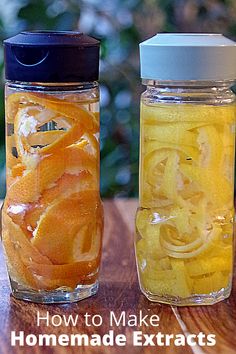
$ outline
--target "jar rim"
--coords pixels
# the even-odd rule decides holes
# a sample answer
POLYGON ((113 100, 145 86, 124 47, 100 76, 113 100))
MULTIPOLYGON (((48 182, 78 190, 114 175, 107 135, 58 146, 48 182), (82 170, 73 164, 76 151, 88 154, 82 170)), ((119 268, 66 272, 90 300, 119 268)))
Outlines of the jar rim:
POLYGON ((146 79, 142 79, 142 84, 146 86, 170 87, 222 87, 232 87, 235 83, 236 81, 228 79, 229 80, 166 80, 146 79))

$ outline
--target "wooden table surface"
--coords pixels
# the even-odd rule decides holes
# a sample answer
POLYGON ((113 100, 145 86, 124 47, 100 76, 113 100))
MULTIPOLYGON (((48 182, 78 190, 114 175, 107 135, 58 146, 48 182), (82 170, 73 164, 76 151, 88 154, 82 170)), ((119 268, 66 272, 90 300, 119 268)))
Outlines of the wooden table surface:
POLYGON ((137 200, 116 200, 105 201, 105 229, 102 265, 100 275, 100 288, 98 294, 90 298, 75 304, 67 305, 39 305, 16 300, 11 296, 4 262, 1 249, 0 263, 0 354, 21 353, 25 354, 32 353, 54 353, 58 354, 69 353, 125 353, 130 354, 147 353, 175 353, 179 354, 186 353, 200 354, 207 353, 227 354, 236 353, 236 292, 234 288, 230 299, 212 306, 202 307, 189 307, 177 308, 150 302, 140 293, 138 285, 133 246, 134 215, 137 205, 137 200), (141 309, 144 314, 158 314, 160 318, 160 327, 142 328, 143 333, 153 334, 159 331, 168 334, 177 334, 182 333, 186 336, 190 333, 197 333, 201 332, 216 334, 216 347, 173 347, 134 347, 128 342, 132 335, 132 331, 140 328, 124 326, 114 330, 126 334, 128 341, 127 347, 91 347, 87 348, 65 347, 12 347, 10 343, 10 331, 23 331, 27 334, 52 333, 60 334, 81 333, 91 334, 95 333, 106 334, 110 329, 108 321, 109 312, 114 311, 118 314, 125 310, 126 314, 138 314, 141 309), (36 316, 38 310, 41 315, 49 311, 50 315, 74 315, 79 314, 79 318, 83 318, 85 313, 103 315, 104 325, 96 328, 85 327, 83 320, 75 327, 67 327, 63 325, 59 327, 48 327, 44 326, 38 327, 36 323, 36 316))

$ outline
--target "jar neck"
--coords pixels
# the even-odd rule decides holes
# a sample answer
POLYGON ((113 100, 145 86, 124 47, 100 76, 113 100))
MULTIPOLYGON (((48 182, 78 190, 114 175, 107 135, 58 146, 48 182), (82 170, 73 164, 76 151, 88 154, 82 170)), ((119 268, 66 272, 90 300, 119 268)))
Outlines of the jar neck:
POLYGON ((98 88, 99 85, 97 81, 89 82, 77 82, 59 83, 29 82, 9 81, 10 80, 6 81, 6 85, 10 88, 21 89, 25 91, 68 91, 87 90, 91 89, 98 88))
POLYGON ((157 102, 175 103, 210 104, 221 105, 233 103, 235 100, 235 96, 231 88, 235 82, 230 80, 224 81, 165 81, 149 80, 145 79, 141 82, 147 86, 146 90, 143 94, 143 99, 150 100, 157 102))

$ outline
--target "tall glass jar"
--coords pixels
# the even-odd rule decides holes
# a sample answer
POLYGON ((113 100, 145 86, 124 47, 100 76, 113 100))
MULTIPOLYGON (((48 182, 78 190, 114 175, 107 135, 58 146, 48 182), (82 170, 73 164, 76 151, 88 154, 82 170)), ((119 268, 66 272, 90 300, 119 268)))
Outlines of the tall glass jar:
POLYGON ((99 193, 99 90, 97 80, 98 76, 99 42, 92 38, 79 33, 63 32, 26 32, 5 41, 6 82, 6 159, 7 191, 2 212, 2 237, 13 296, 17 298, 35 302, 50 303, 73 302, 97 293, 103 226, 103 210, 99 193))
POLYGON ((235 97, 231 89, 236 73, 234 65, 236 58, 236 44, 220 35, 168 35, 163 33, 141 44, 141 73, 146 90, 141 98, 140 145, 140 189, 139 206, 136 216, 136 251, 137 265, 141 290, 149 300, 176 305, 205 305, 215 303, 228 297, 231 291, 233 267, 234 178, 235 120, 235 97), (222 67, 216 64, 228 62, 228 67, 222 67), (206 66, 202 67, 202 56, 206 66), (218 53, 214 52, 215 48, 219 48, 218 53), (185 62, 185 67, 178 67, 185 62))

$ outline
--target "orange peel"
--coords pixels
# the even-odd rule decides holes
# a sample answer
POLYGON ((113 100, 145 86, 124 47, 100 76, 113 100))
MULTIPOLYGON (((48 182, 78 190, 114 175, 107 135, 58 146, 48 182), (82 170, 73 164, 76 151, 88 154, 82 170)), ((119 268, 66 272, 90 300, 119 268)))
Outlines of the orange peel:
POLYGON ((8 112, 11 112, 14 117, 21 102, 27 102, 27 101, 31 103, 40 105, 46 108, 56 112, 65 117, 70 118, 74 120, 83 124, 87 129, 93 133, 97 132, 99 127, 97 120, 92 112, 88 112, 87 110, 82 108, 78 105, 65 100, 54 97, 47 94, 33 93, 17 93, 19 92, 9 95, 6 101, 6 107, 8 112))
POLYGON ((21 163, 20 163, 16 164, 16 165, 12 167, 11 171, 12 173, 12 177, 14 178, 22 176, 24 171, 25 171, 25 166, 21 163))
POLYGON ((49 94, 24 93, 18 92, 8 96, 6 101, 7 123, 14 123, 14 133, 7 137, 7 166, 8 170, 7 183, 8 189, 3 211, 3 241, 10 268, 9 272, 13 279, 23 285, 40 290, 51 290, 62 286, 74 288, 79 284, 90 284, 96 281, 101 253, 101 244, 103 225, 103 212, 98 190, 99 186, 99 145, 96 134, 99 127, 99 113, 90 111, 91 107, 83 102, 69 102, 66 98, 60 99, 49 94), (43 131, 48 123, 57 128, 49 131, 43 131), (13 148, 17 150, 13 155, 13 148))
POLYGON ((42 255, 26 236, 22 230, 19 225, 15 224, 9 216, 3 210, 3 228, 9 231, 9 237, 12 243, 14 244, 15 252, 20 254, 21 259, 28 260, 32 259, 37 263, 48 264, 52 264, 52 262, 46 256, 42 255))
POLYGON ((71 197, 64 199, 58 201, 46 209, 45 213, 41 216, 37 227, 34 232, 34 238, 32 239, 32 243, 42 254, 46 256, 55 264, 61 264, 73 262, 72 256, 73 252, 73 245, 75 237, 80 231, 82 227, 90 222, 98 207, 98 197, 96 191, 86 191, 74 194, 71 197))
POLYGON ((95 259, 89 262, 87 261, 75 262, 70 264, 60 265, 49 265, 39 264, 34 262, 30 262, 27 266, 27 270, 31 272, 36 277, 39 279, 39 285, 47 289, 53 289, 63 286, 68 286, 73 288, 80 284, 88 284, 93 283, 97 276, 97 274, 99 259, 95 259), (44 284, 40 284, 41 281, 44 284))
POLYGON ((29 203, 38 200, 42 192, 47 189, 65 173, 73 174, 77 174, 82 171, 85 170, 89 171, 93 176, 97 176, 96 167, 96 160, 83 150, 79 148, 75 145, 52 155, 44 157, 40 161, 35 169, 29 171, 10 186, 7 196, 8 199, 15 203, 29 203))
POLYGON ((42 289, 49 290, 64 286, 72 288, 76 287, 79 284, 91 284, 96 280, 97 274, 96 275, 98 259, 94 259, 89 262, 84 261, 62 266, 42 264, 22 258, 21 254, 16 250, 15 245, 10 236, 8 231, 4 231, 2 236, 3 238, 5 252, 8 259, 8 267, 12 280, 19 282, 23 285, 30 286, 34 289, 40 290, 42 289))
POLYGON ((34 277, 31 270, 26 267, 22 261, 20 254, 16 249, 14 243, 11 239, 11 237, 9 231, 5 230, 2 234, 2 239, 4 246, 5 253, 7 257, 8 261, 7 266, 12 280, 19 282, 23 285, 28 286, 30 285, 31 287, 36 288, 38 283, 34 278, 34 277))
POLYGON ((65 133, 65 131, 63 130, 51 130, 47 131, 40 131, 33 134, 28 137, 28 142, 30 146, 32 146, 43 145, 41 146, 48 145, 54 143, 57 139, 61 138, 65 133))
POLYGON ((83 171, 78 175, 74 175, 64 174, 57 182, 56 186, 53 187, 44 191, 41 198, 36 202, 30 205, 29 209, 25 212, 24 222, 28 229, 35 229, 38 221, 41 215, 50 204, 51 203, 59 198, 65 198, 70 195, 87 189, 96 189, 96 183, 93 177, 89 172, 83 171))
MULTIPOLYGON (((20 156, 24 156, 26 154, 31 154, 36 153, 42 155, 53 153, 58 151, 59 149, 64 148, 78 141, 84 133, 85 131, 83 124, 79 123, 74 123, 68 130, 64 131, 58 130, 43 132, 34 132, 37 134, 30 134, 25 137, 21 131, 22 123, 25 119, 23 113, 24 109, 19 109, 15 120, 14 131, 16 132, 15 137, 16 144, 17 150, 20 156), (47 145, 42 147, 37 147, 35 148, 31 145, 41 145, 41 143, 46 144, 50 137, 53 141, 47 145), (42 138, 38 141, 33 140, 38 138, 42 138), (55 137, 57 138, 55 141, 55 137)), ((35 129, 41 126, 41 123, 31 117, 33 120, 35 125, 35 129)), ((28 133, 26 130, 26 136, 28 133)))

